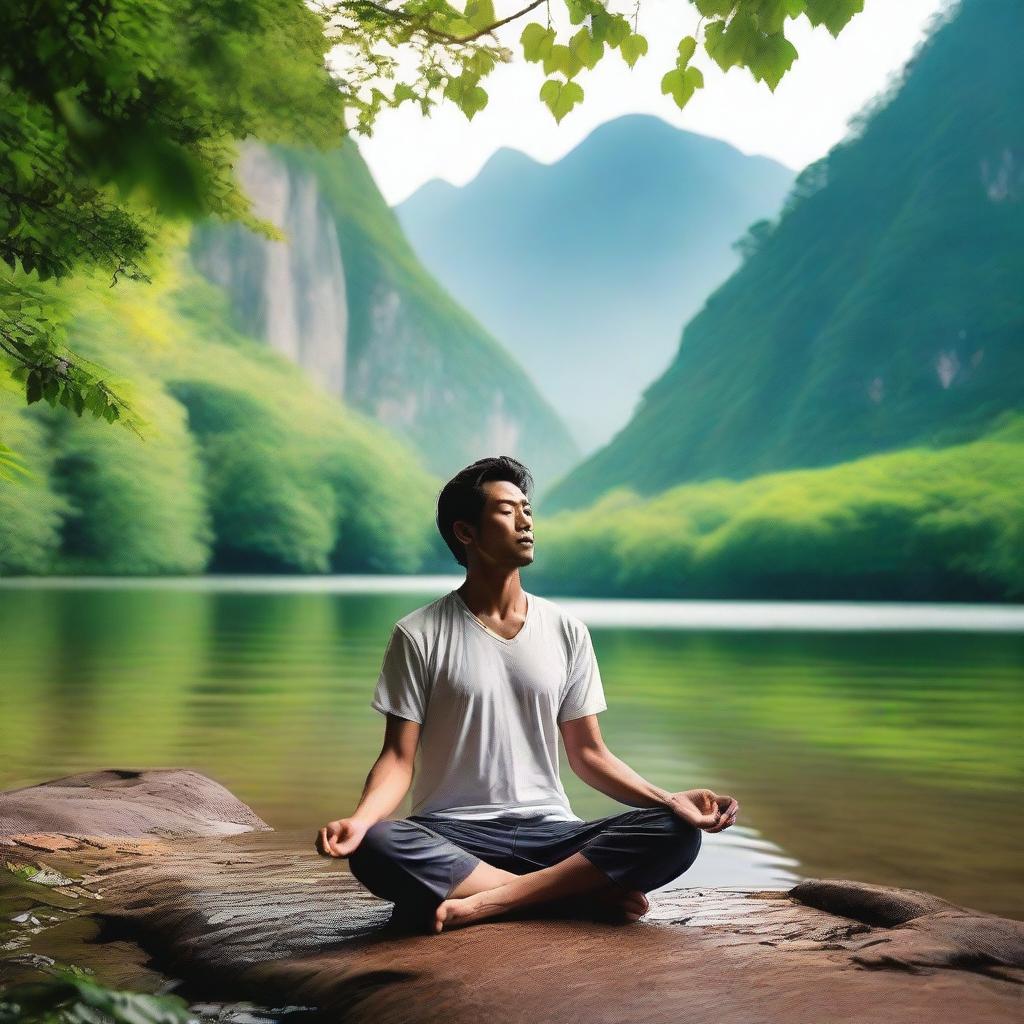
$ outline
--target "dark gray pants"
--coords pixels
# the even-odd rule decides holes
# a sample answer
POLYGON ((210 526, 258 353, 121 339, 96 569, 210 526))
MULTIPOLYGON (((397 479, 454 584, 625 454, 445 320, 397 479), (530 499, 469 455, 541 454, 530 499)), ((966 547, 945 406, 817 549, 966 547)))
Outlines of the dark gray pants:
POLYGON ((589 821, 550 822, 509 816, 480 821, 467 821, 433 815, 414 815, 404 819, 378 821, 367 831, 359 846, 349 857, 349 870, 370 892, 414 913, 439 904, 483 860, 494 866, 521 875, 555 864, 578 851, 621 887, 649 892, 666 884, 687 870, 699 854, 702 832, 662 806, 632 810, 589 821))

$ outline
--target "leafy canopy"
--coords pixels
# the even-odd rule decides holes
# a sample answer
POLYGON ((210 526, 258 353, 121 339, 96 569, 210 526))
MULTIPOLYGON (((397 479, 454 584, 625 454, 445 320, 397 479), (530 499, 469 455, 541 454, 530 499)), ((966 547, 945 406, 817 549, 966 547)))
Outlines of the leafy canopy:
MULTIPOLYGON (((11 365, 29 403, 45 401, 139 430, 140 418, 111 376, 68 348, 66 315, 56 291, 43 285, 79 270, 147 281, 160 255, 154 244, 162 218, 237 220, 269 237, 281 237, 275 226, 257 219, 231 173, 238 141, 251 136, 330 149, 350 130, 369 135, 381 110, 414 102, 425 115, 442 99, 455 103, 470 119, 489 102, 482 81, 514 53, 498 42, 497 31, 514 22, 526 22, 518 39, 523 58, 544 70, 539 96, 559 122, 585 98, 579 74, 594 68, 614 49, 630 68, 648 53, 648 40, 636 31, 640 0, 625 15, 596 0, 533 0, 505 15, 496 12, 493 0, 469 0, 461 11, 444 0, 328 0, 7 0, 0 44, 0 361, 11 365), (568 31, 552 21, 552 4, 568 18, 568 31)), ((680 39, 675 65, 664 73, 660 89, 682 109, 705 80, 692 62, 700 49, 722 69, 743 66, 773 91, 798 54, 785 35, 786 19, 804 18, 836 35, 863 6, 863 0, 687 0, 700 15, 696 34, 680 39)), ((0 444, 0 476, 11 476, 18 464, 15 454, 0 444)))
MULTIPOLYGON (((544 19, 527 21, 518 39, 524 60, 541 66, 545 77, 539 95, 558 122, 584 99, 584 90, 575 79, 583 69, 591 70, 614 49, 631 69, 648 51, 648 40, 636 31, 641 0, 630 4, 628 13, 617 12, 600 0, 533 0, 508 14, 499 16, 492 0, 469 0, 461 11, 444 0, 409 0, 393 4, 374 0, 330 0, 312 5, 324 19, 326 33, 341 47, 342 86, 348 106, 355 112, 355 131, 369 135, 382 108, 415 102, 426 115, 441 98, 453 101, 470 119, 487 105, 488 95, 481 83, 499 62, 511 61, 514 52, 498 42, 496 32, 539 11, 544 19), (551 7, 564 8, 569 27, 556 27, 551 7)), ((798 55, 785 35, 786 20, 804 18, 836 36, 863 6, 863 0, 687 0, 701 16, 695 34, 680 39, 676 63, 662 77, 661 88, 681 109, 704 83, 702 71, 691 63, 699 48, 724 71, 735 66, 744 67, 773 91, 798 55)))
MULTIPOLYGON (((43 284, 81 270, 147 281, 159 254, 150 253, 161 219, 214 217, 238 220, 271 237, 281 237, 274 227, 254 217, 232 174, 236 141, 253 134, 269 141, 302 141, 323 147, 340 142, 344 132, 344 101, 323 62, 328 45, 318 18, 298 0, 34 0, 13 0, 5 6, 5 32, 0 35, 0 350, 31 403, 43 400, 137 429, 141 423, 127 399, 100 368, 76 356, 67 346, 67 314, 59 292, 43 284)), ((11 454, 0 449, 0 475, 10 476, 11 454)))

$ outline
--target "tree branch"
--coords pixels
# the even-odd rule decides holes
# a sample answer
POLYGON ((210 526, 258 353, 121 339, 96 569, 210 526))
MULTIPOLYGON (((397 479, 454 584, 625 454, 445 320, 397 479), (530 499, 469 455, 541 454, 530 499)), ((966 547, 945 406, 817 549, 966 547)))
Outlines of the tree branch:
POLYGON ((424 23, 420 23, 418 18, 403 11, 389 8, 372 0, 345 0, 340 6, 347 9, 370 9, 396 21, 415 25, 417 29, 425 35, 438 41, 453 44, 464 44, 472 42, 484 35, 491 34, 498 28, 518 19, 548 1, 546 0, 534 0, 526 6, 510 15, 487 26, 470 35, 461 37, 435 29, 424 23))

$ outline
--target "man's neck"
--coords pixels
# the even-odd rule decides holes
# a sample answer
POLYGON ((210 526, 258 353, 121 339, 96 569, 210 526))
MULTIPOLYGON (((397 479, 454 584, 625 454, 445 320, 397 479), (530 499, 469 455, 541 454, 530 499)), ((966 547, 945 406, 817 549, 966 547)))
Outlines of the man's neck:
POLYGON ((458 592, 471 611, 477 616, 499 623, 508 623, 522 618, 526 610, 527 598, 523 588, 518 570, 499 576, 488 576, 481 574, 468 574, 463 584, 458 588, 458 592))

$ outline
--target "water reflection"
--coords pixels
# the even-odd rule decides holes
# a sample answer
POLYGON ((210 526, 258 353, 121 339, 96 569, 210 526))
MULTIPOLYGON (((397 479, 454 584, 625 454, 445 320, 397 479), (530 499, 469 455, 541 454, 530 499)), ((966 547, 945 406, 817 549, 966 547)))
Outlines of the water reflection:
MULTIPOLYGON (((741 799, 741 823, 721 835, 705 835, 701 856, 681 881, 688 885, 785 886, 802 877, 849 877, 926 889, 980 909, 1024 917, 1024 884, 1016 857, 1022 838, 1024 623, 1021 609, 864 606, 818 608, 806 630, 798 606, 718 604, 712 629, 706 602, 598 602, 553 598, 590 624, 609 700, 600 725, 610 748, 649 780, 673 790, 705 785, 741 799)), ((461 577, 343 580, 4 581, 0 591, 0 788, 11 788, 91 769, 184 766, 209 774, 237 794, 276 828, 308 830, 352 810, 380 745, 384 720, 368 703, 393 621, 461 582, 461 577)), ((573 777, 563 759, 562 774, 573 810, 589 820, 624 808, 573 777)))

